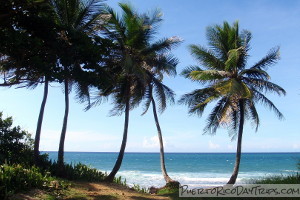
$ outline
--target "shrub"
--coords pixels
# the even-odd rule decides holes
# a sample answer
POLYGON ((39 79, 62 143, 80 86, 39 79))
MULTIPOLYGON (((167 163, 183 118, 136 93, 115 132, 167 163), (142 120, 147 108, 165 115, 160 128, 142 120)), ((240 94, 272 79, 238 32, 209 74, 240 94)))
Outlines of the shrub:
MULTIPOLYGON (((24 166, 31 166, 34 164, 33 151, 33 145, 34 141, 31 137, 31 134, 24 130, 23 130, 18 126, 13 127, 13 121, 12 117, 3 118, 3 114, 4 113, 0 112, 0 165, 5 163, 8 164, 21 164, 24 166)), ((39 156, 39 161, 41 169, 46 169, 51 163, 48 158, 48 154, 43 154, 39 156)))
MULTIPOLYGON (((92 181, 98 182, 103 181, 106 175, 97 169, 95 168, 93 168, 81 163, 75 164, 69 164, 65 163, 64 166, 64 174, 61 176, 59 177, 64 178, 70 180, 92 181)), ((57 163, 55 162, 51 164, 50 171, 53 175, 57 175, 57 163)))
POLYGON ((300 176, 299 174, 296 174, 292 175, 282 175, 270 176, 262 178, 263 179, 253 180, 249 181, 249 183, 254 184, 300 184, 300 176))
POLYGON ((6 199, 10 195, 21 191, 25 191, 31 189, 31 188, 50 189, 50 190, 54 189, 56 190, 61 189, 68 186, 62 181, 58 181, 49 175, 51 173, 42 173, 39 168, 33 166, 28 168, 18 164, 16 165, 9 165, 5 164, 0 166, 0 199, 6 199))
POLYGON ((13 122, 12 117, 7 117, 9 118, 2 119, 3 114, 0 111, 0 164, 7 163, 18 163, 31 164, 33 160, 32 156, 33 140, 32 138, 31 140, 31 135, 27 132, 23 130, 18 126, 14 127, 12 127, 13 122))

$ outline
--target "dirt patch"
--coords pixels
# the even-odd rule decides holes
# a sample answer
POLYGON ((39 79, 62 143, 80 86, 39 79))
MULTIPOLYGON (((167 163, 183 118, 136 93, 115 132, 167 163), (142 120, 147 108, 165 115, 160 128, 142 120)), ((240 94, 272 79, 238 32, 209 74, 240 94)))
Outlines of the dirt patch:
POLYGON ((75 183, 73 188, 81 188, 82 192, 85 192, 85 194, 93 199, 98 199, 117 200, 153 200, 167 200, 170 198, 166 197, 165 197, 147 194, 137 192, 132 189, 128 188, 124 186, 112 183, 75 183))

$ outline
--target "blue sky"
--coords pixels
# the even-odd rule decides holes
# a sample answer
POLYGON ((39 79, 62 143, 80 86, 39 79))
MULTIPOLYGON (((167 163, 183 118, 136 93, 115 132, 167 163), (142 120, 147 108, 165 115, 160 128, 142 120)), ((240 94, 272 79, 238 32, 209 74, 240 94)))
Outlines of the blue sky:
MULTIPOLYGON (((132 5, 141 12, 147 12, 159 7, 163 14, 163 21, 156 38, 178 36, 183 39, 183 43, 177 48, 173 52, 180 61, 177 70, 179 74, 183 68, 197 62, 190 56, 187 46, 193 44, 207 45, 205 34, 206 27, 215 24, 220 24, 224 21, 231 23, 238 20, 241 28, 251 31, 253 35, 248 65, 253 64, 264 56, 271 48, 279 45, 281 49, 281 60, 268 71, 272 78, 271 81, 281 85, 287 92, 286 97, 280 97, 270 94, 268 96, 282 112, 286 119, 280 122, 272 112, 262 106, 258 106, 261 122, 258 132, 254 130, 250 124, 246 123, 243 139, 243 152, 300 152, 300 130, 299 126, 300 100, 300 74, 298 70, 300 65, 300 1, 272 0, 268 1, 264 0, 241 1, 237 0, 213 0, 209 1, 191 0, 187 1, 177 0, 131 0, 132 5)), ((113 106, 110 100, 87 112, 83 111, 84 106, 76 102, 73 93, 71 95, 68 127, 65 145, 65 151, 118 152, 120 147, 123 130, 124 115, 109 118, 109 111, 113 106)), ((235 152, 236 141, 231 141, 225 129, 219 129, 214 136, 202 134, 207 115, 212 107, 208 106, 202 118, 188 115, 186 106, 181 105, 172 105, 159 117, 165 142, 165 151, 170 152, 235 152)), ((43 91, 42 86, 32 90, 9 88, 0 88, 0 111, 3 111, 5 116, 13 116, 16 124, 34 134, 43 91)), ((141 117, 142 109, 138 108, 130 113, 129 131, 126 152, 159 152, 156 128, 151 110, 145 115, 141 117)), ((41 150, 57 150, 64 112, 64 98, 61 87, 57 84, 51 84, 46 107, 41 138, 41 150)), ((201 86, 179 76, 172 78, 165 77, 165 83, 175 91, 177 100, 181 95, 201 86)), ((116 9, 118 1, 112 0, 106 2, 116 9)))

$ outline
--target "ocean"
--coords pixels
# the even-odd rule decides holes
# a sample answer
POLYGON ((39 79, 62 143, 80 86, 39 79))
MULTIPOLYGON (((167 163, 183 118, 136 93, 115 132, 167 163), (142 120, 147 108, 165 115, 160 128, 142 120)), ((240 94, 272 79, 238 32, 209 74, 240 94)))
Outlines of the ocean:
MULTIPOLYGON (((209 186, 218 186, 226 183, 232 173, 235 160, 235 153, 166 153, 165 155, 167 172, 172 179, 178 181, 182 184, 188 184, 195 187, 200 185, 209 186)), ((298 172, 297 163, 300 162, 300 153, 242 153, 239 175, 236 183, 244 183, 254 178, 259 178, 271 175, 283 175, 294 174, 298 172)), ((125 179, 128 185, 138 184, 143 187, 147 187, 154 186, 158 187, 163 186, 165 182, 161 173, 159 153, 125 153, 121 168, 117 175, 125 179)), ((115 163, 118 153, 90 152, 65 152, 65 162, 70 163, 76 163, 81 162, 105 172, 110 172, 115 163)), ((57 152, 43 152, 49 154, 49 159, 56 160, 57 156, 57 152)))

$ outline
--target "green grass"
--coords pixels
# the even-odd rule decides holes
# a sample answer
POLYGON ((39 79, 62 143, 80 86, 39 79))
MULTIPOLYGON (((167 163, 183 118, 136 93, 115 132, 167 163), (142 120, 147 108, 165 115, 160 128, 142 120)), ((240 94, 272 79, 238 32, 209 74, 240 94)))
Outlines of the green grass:
POLYGON ((274 176, 270 176, 262 178, 263 179, 253 180, 249 181, 248 183, 253 184, 300 184, 300 175, 298 174, 293 174, 295 175, 290 175, 286 176, 282 175, 274 176))
POLYGON ((60 180, 50 176, 50 173, 44 173, 38 168, 34 166, 32 167, 24 167, 20 164, 10 165, 5 164, 0 166, 0 199, 5 199, 17 192, 29 190, 35 188, 43 189, 48 191, 52 191, 58 194, 62 190, 68 187, 70 185, 66 181, 60 180))

